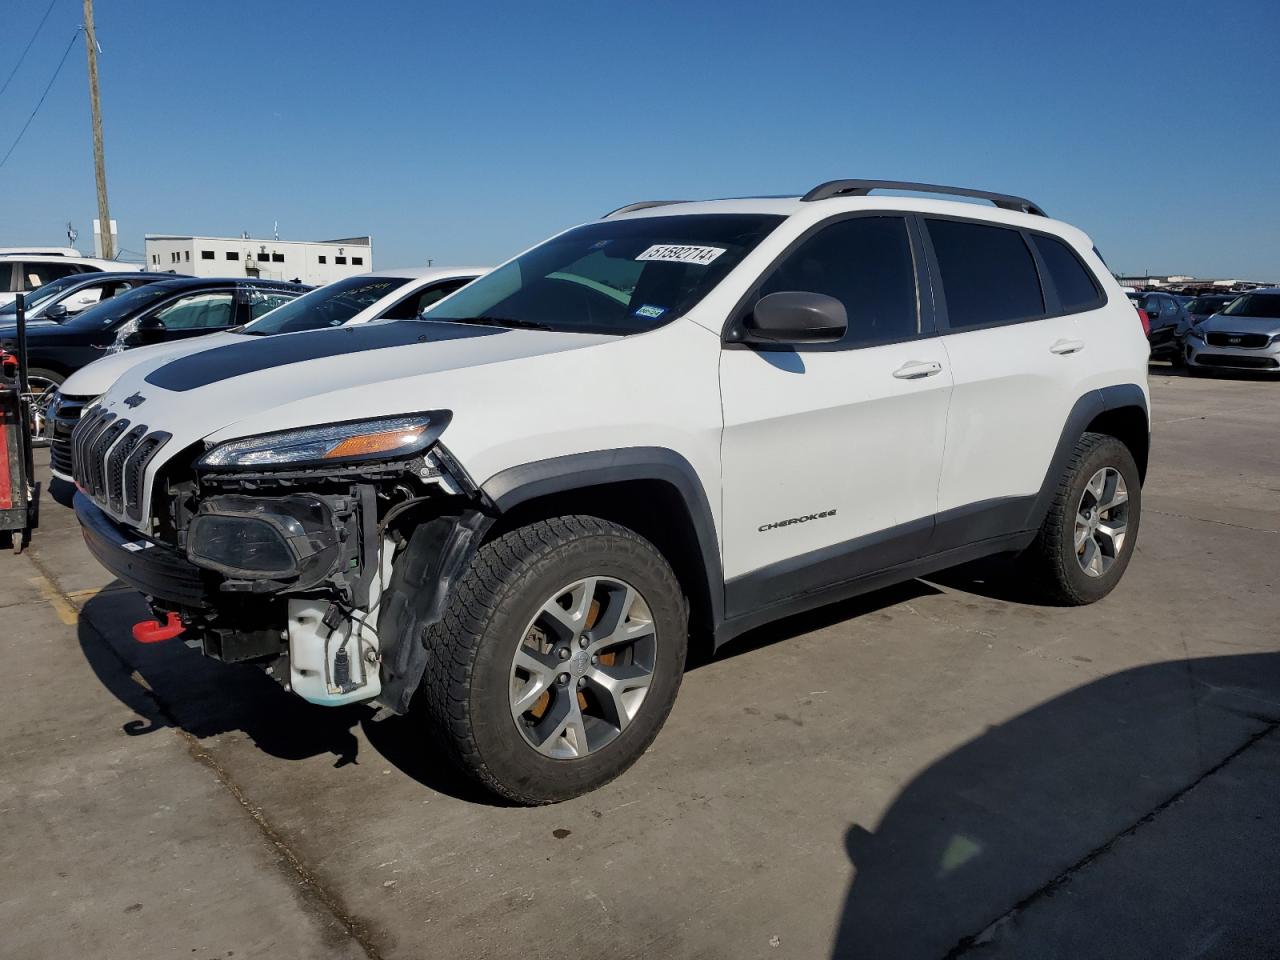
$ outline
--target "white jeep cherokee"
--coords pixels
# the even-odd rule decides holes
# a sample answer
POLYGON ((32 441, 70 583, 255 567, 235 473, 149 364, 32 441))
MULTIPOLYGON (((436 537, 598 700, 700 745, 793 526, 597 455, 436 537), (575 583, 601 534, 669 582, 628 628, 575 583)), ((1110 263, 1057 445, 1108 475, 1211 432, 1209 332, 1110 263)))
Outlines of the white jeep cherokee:
POLYGON ((143 642, 179 635, 216 659, 257 662, 294 693, 318 705, 374 701, 385 715, 418 707, 460 768, 499 794, 524 804, 561 800, 602 785, 632 764, 656 736, 678 692, 690 635, 718 645, 752 627, 798 611, 989 554, 1019 553, 1019 568, 1058 603, 1091 603, 1113 589, 1133 553, 1149 439, 1146 340, 1136 314, 1084 234, 1020 198, 928 185, 856 180, 825 183, 799 198, 636 203, 543 242, 414 319, 280 336, 137 365, 89 411, 73 435, 77 511, 90 549, 116 576, 145 593, 159 618, 133 628, 143 642), (994 208, 953 201, 867 195, 882 188, 992 200, 994 208))

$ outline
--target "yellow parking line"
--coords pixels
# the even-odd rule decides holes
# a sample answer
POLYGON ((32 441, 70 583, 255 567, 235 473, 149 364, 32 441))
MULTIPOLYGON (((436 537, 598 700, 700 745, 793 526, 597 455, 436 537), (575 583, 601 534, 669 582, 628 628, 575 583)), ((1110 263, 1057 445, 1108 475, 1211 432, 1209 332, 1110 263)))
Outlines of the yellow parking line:
POLYGON ((62 596, 45 577, 31 577, 28 581, 36 586, 62 622, 66 625, 76 625, 78 621, 78 611, 75 606, 62 596))

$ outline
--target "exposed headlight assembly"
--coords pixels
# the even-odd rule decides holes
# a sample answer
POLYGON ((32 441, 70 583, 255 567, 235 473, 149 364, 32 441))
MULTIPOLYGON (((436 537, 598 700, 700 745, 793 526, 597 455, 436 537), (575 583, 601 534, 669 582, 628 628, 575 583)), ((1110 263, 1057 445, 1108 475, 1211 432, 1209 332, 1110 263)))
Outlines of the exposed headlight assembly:
POLYGON ((450 411, 432 411, 395 417, 359 420, 278 432, 227 442, 214 447, 200 458, 197 466, 218 469, 239 469, 284 466, 314 466, 375 460, 409 458, 429 448, 439 437, 452 417, 450 411))

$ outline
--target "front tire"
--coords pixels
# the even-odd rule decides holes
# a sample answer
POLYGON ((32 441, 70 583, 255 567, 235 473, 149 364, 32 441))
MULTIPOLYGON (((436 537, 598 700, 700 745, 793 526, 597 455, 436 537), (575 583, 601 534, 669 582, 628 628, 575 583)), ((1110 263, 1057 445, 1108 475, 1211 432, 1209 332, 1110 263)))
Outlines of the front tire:
POLYGON ((1135 547, 1141 512, 1141 488, 1138 468, 1128 448, 1116 438, 1103 434, 1085 433, 1078 442, 1036 538, 1020 560, 1045 600, 1064 605, 1085 605, 1101 599, 1113 590, 1127 567, 1135 547))
POLYGON ((569 515, 519 527, 483 545, 452 593, 444 618, 425 633, 428 661, 419 698, 433 730, 461 771, 507 800, 530 805, 557 802, 594 790, 621 774, 643 754, 668 716, 681 682, 687 646, 687 605, 675 576, 658 550, 632 530, 594 517, 569 515))

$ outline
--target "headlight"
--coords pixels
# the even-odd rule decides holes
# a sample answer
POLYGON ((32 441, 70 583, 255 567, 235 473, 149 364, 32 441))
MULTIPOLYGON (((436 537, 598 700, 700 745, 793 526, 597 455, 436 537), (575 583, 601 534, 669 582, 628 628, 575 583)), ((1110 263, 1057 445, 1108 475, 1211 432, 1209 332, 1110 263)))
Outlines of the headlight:
POLYGON ((446 410, 397 417, 361 420, 279 432, 226 442, 213 448, 198 461, 198 466, 212 468, 245 468, 288 465, 315 465, 410 457, 428 448, 440 436, 452 415, 446 410))

